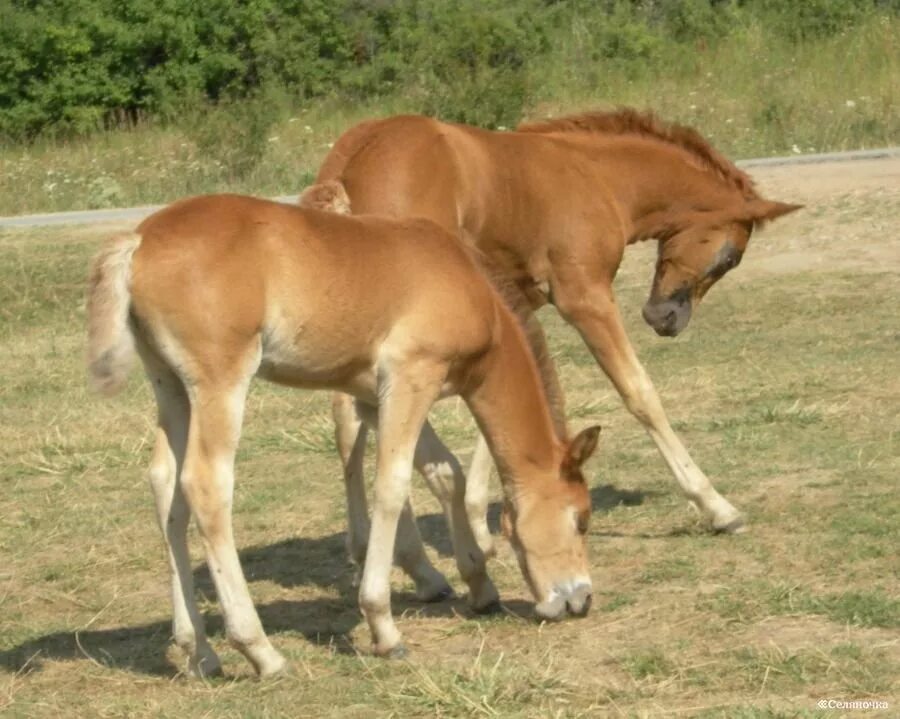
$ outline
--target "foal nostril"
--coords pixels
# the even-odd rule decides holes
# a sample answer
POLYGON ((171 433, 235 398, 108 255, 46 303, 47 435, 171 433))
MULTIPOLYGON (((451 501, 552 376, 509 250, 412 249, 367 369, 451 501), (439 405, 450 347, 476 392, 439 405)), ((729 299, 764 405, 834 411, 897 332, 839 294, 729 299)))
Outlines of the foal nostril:
POLYGON ((583 617, 587 615, 592 604, 592 595, 588 595, 582 601, 573 601, 571 600, 567 602, 567 609, 572 616, 579 617, 583 617))
POLYGON ((566 599, 566 609, 572 614, 577 617, 582 617, 587 614, 591 607, 591 585, 587 583, 580 584, 574 587, 569 595, 566 599))
POLYGON ((677 314, 674 310, 670 310, 664 317, 664 324, 669 327, 674 326, 677 318, 677 314))

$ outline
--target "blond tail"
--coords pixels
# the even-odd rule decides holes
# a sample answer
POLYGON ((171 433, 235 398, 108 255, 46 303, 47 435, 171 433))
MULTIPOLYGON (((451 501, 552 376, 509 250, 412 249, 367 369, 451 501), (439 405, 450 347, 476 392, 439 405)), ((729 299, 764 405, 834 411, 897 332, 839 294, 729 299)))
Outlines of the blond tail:
POLYGON ((87 300, 88 330, 88 362, 89 382, 93 390, 105 395, 112 395, 123 387, 134 356, 134 339, 129 322, 131 267, 132 257, 141 240, 140 236, 133 232, 112 238, 96 256, 91 266, 87 300))
POLYGON ((328 180, 307 187, 298 198, 298 203, 301 207, 321 210, 339 214, 347 215, 351 213, 350 199, 343 184, 340 180, 328 180))

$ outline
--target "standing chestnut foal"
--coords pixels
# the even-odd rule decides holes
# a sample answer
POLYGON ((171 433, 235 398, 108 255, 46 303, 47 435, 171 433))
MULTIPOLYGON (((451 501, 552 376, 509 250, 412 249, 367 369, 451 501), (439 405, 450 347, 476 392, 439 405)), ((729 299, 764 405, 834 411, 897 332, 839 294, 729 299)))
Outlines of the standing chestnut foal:
MULTIPOLYGON (((453 235, 429 221, 341 216, 242 196, 220 195, 186 199, 153 214, 132 233, 112 239, 93 262, 88 300, 90 377, 98 390, 110 393, 122 388, 134 349, 139 353, 158 402, 158 431, 149 475, 171 568, 175 641, 188 653, 191 674, 209 675, 220 670, 219 659, 209 645, 195 600, 185 531, 191 514, 196 518, 223 613, 227 636, 262 676, 279 672, 286 662, 267 639, 251 599, 232 536, 233 466, 248 385, 254 374, 289 386, 341 390, 377 409, 378 443, 374 514, 359 598, 379 655, 401 655, 403 648, 391 615, 389 579, 399 517, 405 505, 418 438, 430 406, 441 396, 458 393, 468 403, 501 471, 506 499, 504 520, 540 617, 551 618, 588 611, 591 589, 585 539, 591 500, 579 467, 595 448, 598 428, 586 430, 569 443, 555 429, 537 368, 520 325, 453 235)), ((463 483, 458 483, 450 497, 457 560, 475 610, 490 607, 497 597, 466 516, 463 483)))
MULTIPOLYGON (((717 531, 740 531, 744 521, 737 509, 715 490, 670 426, 658 395, 626 335, 612 285, 627 245, 649 239, 658 240, 656 271, 643 316, 659 335, 676 336, 687 324, 695 307, 714 283, 740 262, 754 228, 800 207, 761 198, 749 178, 691 128, 663 123, 652 115, 627 110, 586 113, 519 127, 516 132, 494 132, 417 116, 401 116, 359 124, 341 135, 321 167, 317 182, 342 182, 354 212, 426 217, 441 224, 478 250, 480 260, 526 326, 559 431, 565 426, 562 392, 534 311, 549 302, 577 329, 631 412, 647 430, 687 498, 698 507, 717 531)), ((356 455, 348 451, 357 432, 365 432, 346 397, 335 400, 335 414, 349 497, 365 499, 356 455)), ((480 546, 487 550, 492 542, 484 520, 490 457, 480 440, 468 478, 467 503, 480 546)), ((358 536, 356 556, 364 554, 365 506, 350 511, 351 550, 358 536)), ((460 464, 449 458, 440 479, 451 486, 460 464)), ((444 446, 431 451, 452 457, 444 446)), ((439 444, 427 424, 424 430, 439 444)))

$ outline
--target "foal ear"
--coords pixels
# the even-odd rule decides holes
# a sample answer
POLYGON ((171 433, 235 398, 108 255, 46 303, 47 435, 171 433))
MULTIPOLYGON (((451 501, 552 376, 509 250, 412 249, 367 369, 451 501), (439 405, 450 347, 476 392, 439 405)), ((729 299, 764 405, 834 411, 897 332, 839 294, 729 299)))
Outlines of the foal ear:
POLYGON ((762 224, 803 208, 803 205, 797 204, 786 203, 761 199, 757 199, 748 202, 745 208, 745 214, 743 218, 756 224, 762 224))
POLYGON ((601 428, 598 424, 587 428, 578 433, 568 446, 565 459, 565 464, 571 467, 580 467, 585 461, 591 457, 597 446, 601 428))

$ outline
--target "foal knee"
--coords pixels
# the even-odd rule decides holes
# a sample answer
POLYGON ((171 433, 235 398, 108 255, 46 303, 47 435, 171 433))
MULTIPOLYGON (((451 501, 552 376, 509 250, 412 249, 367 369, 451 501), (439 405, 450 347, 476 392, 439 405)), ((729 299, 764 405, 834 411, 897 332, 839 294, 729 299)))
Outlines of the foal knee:
POLYGON ((365 616, 375 615, 379 615, 390 612, 390 596, 389 591, 373 591, 366 588, 364 583, 358 595, 358 602, 360 609, 365 616))
POLYGON ((162 495, 173 483, 175 478, 168 461, 164 459, 157 459, 155 456, 147 472, 147 477, 155 495, 162 495))
POLYGON ((466 492, 464 499, 464 504, 467 515, 471 518, 481 519, 486 515, 487 509, 487 492, 478 491, 476 492, 466 492))
POLYGON ((176 467, 168 442, 162 430, 158 428, 156 441, 147 473, 148 480, 155 495, 163 496, 175 481, 176 467))

